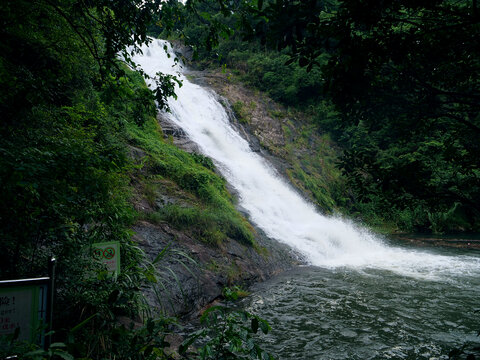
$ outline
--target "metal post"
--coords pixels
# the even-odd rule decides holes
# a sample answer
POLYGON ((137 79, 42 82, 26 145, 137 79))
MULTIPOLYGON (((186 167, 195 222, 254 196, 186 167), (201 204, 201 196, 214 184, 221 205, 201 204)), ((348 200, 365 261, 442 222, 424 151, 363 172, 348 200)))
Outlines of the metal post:
POLYGON ((45 343, 44 341, 46 351, 50 345, 53 341, 52 342, 53 320, 53 306, 55 290, 55 277, 56 257, 51 257, 48 268, 49 282, 48 289, 47 314, 46 312, 47 330, 48 336, 45 337, 45 343))

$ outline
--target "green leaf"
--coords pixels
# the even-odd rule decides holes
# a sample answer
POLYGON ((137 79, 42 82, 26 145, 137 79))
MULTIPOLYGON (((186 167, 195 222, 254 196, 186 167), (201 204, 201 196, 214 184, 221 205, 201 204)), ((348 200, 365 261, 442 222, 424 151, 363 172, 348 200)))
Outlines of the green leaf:
POLYGON ((75 358, 70 354, 62 350, 60 351, 55 351, 55 355, 60 357, 65 360, 75 360, 75 358))
POLYGON ((213 306, 207 309, 202 315, 200 319, 201 322, 204 322, 208 317, 210 313, 223 310, 224 308, 225 307, 221 306, 216 305, 218 306, 213 306))
POLYGON ((286 66, 290 65, 296 61, 297 59, 296 57, 292 57, 288 59, 285 63, 286 66))
POLYGON ((95 313, 74 327, 70 330, 70 333, 72 333, 80 329, 84 326, 95 317, 99 314, 97 313, 95 313))
POLYGON ((65 348, 66 346, 66 344, 65 343, 57 342, 56 343, 52 343, 50 346, 50 348, 65 348))
POLYGON ((268 322, 262 319, 260 319, 259 325, 261 329, 264 334, 268 334, 269 330, 271 330, 271 328, 268 323, 268 322))
POLYGON ((254 317, 253 319, 252 317, 251 324, 251 328, 254 333, 257 333, 259 325, 259 323, 258 318, 254 317))
POLYGON ((36 350, 34 351, 29 352, 25 354, 24 353, 25 358, 31 357, 35 358, 37 356, 42 356, 46 353, 45 352, 44 350, 36 350))
POLYGON ((144 353, 144 355, 148 357, 153 351, 154 347, 154 346, 155 345, 151 344, 147 346, 143 353, 144 353))
POLYGON ((185 354, 188 349, 189 346, 199 337, 204 335, 204 330, 200 330, 191 335, 185 340, 182 343, 179 347, 179 353, 181 354, 185 354))
POLYGON ((152 263, 155 264, 158 262, 163 258, 170 247, 171 246, 171 242, 169 242, 155 258, 152 263))

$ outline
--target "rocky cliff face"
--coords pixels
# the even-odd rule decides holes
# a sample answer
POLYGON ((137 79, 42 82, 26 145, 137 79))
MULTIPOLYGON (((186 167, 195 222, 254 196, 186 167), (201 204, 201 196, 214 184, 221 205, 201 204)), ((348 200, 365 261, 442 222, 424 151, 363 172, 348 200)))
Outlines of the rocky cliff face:
POLYGON ((168 246, 167 254, 164 259, 158 264, 158 268, 162 275, 163 283, 157 285, 157 291, 147 290, 145 294, 151 306, 162 310, 168 314, 190 317, 197 317, 204 307, 221 298, 224 287, 237 284, 245 288, 257 282, 263 281, 299 263, 297 256, 288 248, 280 244, 273 243, 260 234, 256 238, 262 250, 240 244, 233 240, 226 240, 221 247, 213 247, 205 244, 180 231, 171 228, 168 224, 156 225, 142 221, 136 224, 133 229, 136 233, 134 239, 145 252, 152 259, 168 246))
MULTIPOLYGON (((254 283, 265 280, 302 262, 290 248, 267 238, 259 229, 255 229, 256 246, 244 245, 232 239, 227 239, 216 245, 206 243, 197 238, 190 232, 176 229, 166 222, 152 222, 142 220, 137 222, 133 228, 135 233, 134 239, 151 260, 167 248, 166 256, 156 265, 162 281, 153 288, 144 291, 150 305, 154 309, 158 309, 168 314, 189 318, 196 317, 203 308, 221 298, 223 289, 227 286, 238 285, 246 289, 254 283)), ((148 167, 144 167, 138 179, 133 181, 135 190, 135 208, 142 214, 151 214, 168 205, 186 205, 188 195, 179 191, 173 192, 168 190, 168 181, 157 183, 148 200, 141 188, 145 186, 139 178, 149 178, 148 167)), ((161 127, 165 141, 172 142, 178 147, 188 152, 199 152, 197 145, 188 139, 182 130, 159 113, 157 119, 161 127)), ((130 152, 136 163, 143 163, 148 156, 141 148, 131 147, 130 152)), ((229 188, 230 192, 235 196, 235 189, 229 188)), ((252 146, 260 146, 253 143, 252 146)))

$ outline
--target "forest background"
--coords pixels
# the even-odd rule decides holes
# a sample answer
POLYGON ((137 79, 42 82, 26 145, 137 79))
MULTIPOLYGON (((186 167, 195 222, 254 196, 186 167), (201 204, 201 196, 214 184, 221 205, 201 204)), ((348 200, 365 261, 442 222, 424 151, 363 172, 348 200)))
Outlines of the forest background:
MULTIPOLYGON (((55 320, 60 330, 56 336, 65 343, 54 351, 64 357, 101 358, 168 357, 163 351, 170 320, 160 317, 135 330, 118 324, 119 315, 134 319, 149 312, 140 295, 141 286, 158 280, 155 270, 132 240, 131 226, 138 217, 131 203, 133 184, 143 181, 141 168, 149 168, 195 198, 192 214, 180 214, 182 219, 196 219, 202 213, 200 238, 215 238, 217 242, 228 236, 251 245, 254 241, 251 227, 236 210, 223 180, 213 172, 211 160, 188 154, 161 140, 161 131, 155 123, 155 99, 162 107, 173 92, 174 79, 159 74, 156 93, 149 92, 140 76, 129 69, 131 52, 148 39, 147 34, 167 36, 193 46, 203 67, 227 65, 243 81, 293 109, 305 112, 317 131, 330 134, 340 147, 338 167, 344 174, 327 192, 332 200, 323 211, 355 215, 374 225, 389 223, 394 230, 439 232, 479 230, 480 204, 479 160, 480 100, 479 14, 476 1, 278 1, 169 1, 160 6, 161 1, 52 0, 1 2, 0 109, 0 195, 1 279, 45 275, 48 257, 58 256, 58 305, 62 315, 55 320), (119 240, 122 245, 122 274, 107 282, 105 270, 88 255, 92 242, 119 240), (129 145, 149 147, 148 160, 138 165, 129 156, 129 145)), ((163 221, 178 219, 178 207, 161 214, 163 221)), ((56 354, 32 353, 31 357, 52 357, 56 354)), ((26 353, 34 345, 24 345, 26 353)))

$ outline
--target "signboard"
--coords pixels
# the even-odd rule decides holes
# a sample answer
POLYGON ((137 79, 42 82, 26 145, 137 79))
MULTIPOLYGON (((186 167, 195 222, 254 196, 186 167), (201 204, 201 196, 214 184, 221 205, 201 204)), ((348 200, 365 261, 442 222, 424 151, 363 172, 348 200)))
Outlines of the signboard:
POLYGON ((104 264, 106 265, 108 271, 112 273, 120 274, 120 244, 117 240, 116 242, 110 242, 98 243, 92 244, 93 248, 94 248, 93 252, 95 257, 104 264))
POLYGON ((18 339, 32 342, 43 343, 43 335, 37 332, 40 325, 46 323, 48 318, 47 315, 48 289, 50 278, 46 277, 44 278, 0 281, 0 336, 11 334, 12 335, 18 327, 20 331, 18 339))

